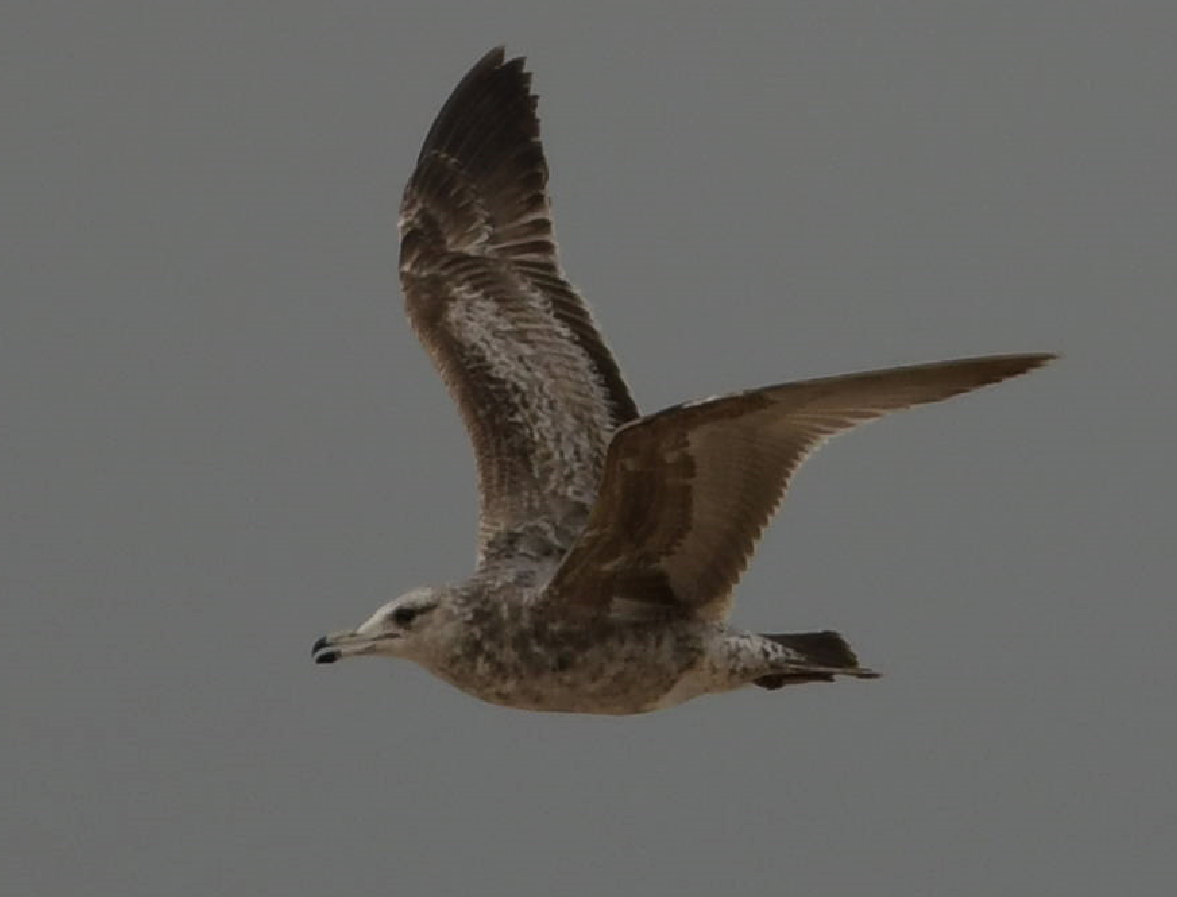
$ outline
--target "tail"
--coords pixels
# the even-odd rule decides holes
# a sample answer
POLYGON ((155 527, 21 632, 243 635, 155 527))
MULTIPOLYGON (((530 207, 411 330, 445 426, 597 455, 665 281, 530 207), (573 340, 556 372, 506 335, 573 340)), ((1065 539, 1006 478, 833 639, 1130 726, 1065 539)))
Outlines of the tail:
POLYGON ((833 682, 836 675, 847 675, 862 679, 878 678, 880 674, 859 666, 858 658, 845 640, 838 632, 828 631, 781 634, 766 634, 762 636, 799 654, 802 659, 796 664, 796 672, 774 673, 754 680, 756 685, 772 690, 788 685, 812 682, 833 682))

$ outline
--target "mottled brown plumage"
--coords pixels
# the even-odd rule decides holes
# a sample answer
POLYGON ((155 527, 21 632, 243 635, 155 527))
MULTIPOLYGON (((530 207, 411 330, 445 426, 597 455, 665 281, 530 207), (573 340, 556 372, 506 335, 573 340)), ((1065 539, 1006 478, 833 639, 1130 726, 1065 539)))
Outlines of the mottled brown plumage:
POLYGON ((1038 354, 965 359, 783 384, 679 406, 642 418, 584 303, 568 283, 558 262, 534 97, 520 59, 507 60, 500 48, 488 53, 461 81, 431 127, 404 196, 401 212, 401 278, 410 320, 457 401, 476 451, 481 499, 478 569, 456 584, 414 589, 386 604, 359 627, 315 642, 316 662, 373 654, 410 658, 471 695, 511 707, 586 713, 640 713, 754 683, 768 689, 843 676, 873 678, 840 635, 832 632, 756 635, 727 625, 732 592, 797 468, 827 438, 893 411, 940 400, 1031 370, 1053 356, 1038 354))
POLYGON ((784 384, 671 408, 629 424, 616 433, 609 448, 604 480, 588 523, 550 585, 547 600, 571 612, 638 617, 670 613, 715 621, 727 617, 732 589, 744 571, 761 534, 784 495, 789 479, 809 454, 834 435, 890 412, 950 397, 1025 372, 1049 360, 1047 354, 957 360, 784 384))
POLYGON ((584 302, 564 277, 558 259, 547 191, 548 170, 540 141, 536 105, 522 59, 505 60, 502 48, 490 51, 459 83, 429 131, 405 193, 401 211, 401 280, 411 321, 459 405, 476 450, 481 491, 481 554, 509 551, 517 531, 560 544, 580 528, 595 495, 608 440, 614 429, 638 416, 633 399, 584 302))

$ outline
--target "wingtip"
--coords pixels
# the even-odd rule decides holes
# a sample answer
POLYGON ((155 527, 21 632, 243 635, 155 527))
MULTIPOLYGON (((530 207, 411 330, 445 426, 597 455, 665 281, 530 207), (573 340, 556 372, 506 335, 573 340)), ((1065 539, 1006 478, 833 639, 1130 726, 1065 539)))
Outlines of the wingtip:
POLYGON ((471 84, 490 76, 504 68, 516 68, 523 72, 525 60, 523 56, 508 57, 505 44, 498 44, 487 51, 469 68, 459 83, 459 90, 463 84, 471 84))
POLYGON ((1027 373, 1040 368, 1059 359, 1060 354, 1052 352, 1042 352, 1023 355, 1010 356, 1010 362, 1019 363, 1019 369, 1015 374, 1027 373))
POLYGON ((982 356, 958 359, 929 365, 916 365, 912 368, 948 366, 949 367, 961 366, 966 368, 972 366, 980 370, 987 369, 1000 380, 1020 375, 1037 369, 1059 358, 1058 353, 1048 352, 1023 353, 982 356))
POLYGON ((1033 367, 1039 367, 1062 358, 1061 353, 1050 352, 1032 353, 1029 357, 1033 367))
POLYGON ((487 51, 483 55, 475 65, 475 68, 484 66, 493 68, 503 64, 505 60, 506 51, 505 44, 499 44, 492 47, 487 51))
POLYGON ((508 56, 505 44, 498 44, 489 49, 472 67, 472 71, 487 70, 494 70, 506 66, 516 66, 523 69, 526 62, 526 57, 522 55, 508 56))
POLYGON ((961 385, 965 387, 961 392, 966 392, 984 386, 994 384, 1032 372, 1057 359, 1059 355, 1049 352, 985 356, 946 362, 941 365, 932 364, 929 368, 942 367, 950 371, 954 368, 965 378, 961 385))

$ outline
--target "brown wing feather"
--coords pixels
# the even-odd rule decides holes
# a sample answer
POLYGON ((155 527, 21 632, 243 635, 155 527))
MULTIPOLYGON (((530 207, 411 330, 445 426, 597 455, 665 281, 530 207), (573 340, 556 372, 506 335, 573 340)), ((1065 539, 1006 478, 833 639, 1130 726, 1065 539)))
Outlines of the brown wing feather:
POLYGON ((1051 355, 1022 355, 950 361, 785 384, 669 409, 620 429, 610 446, 600 495, 586 527, 549 586, 545 598, 555 611, 573 614, 632 616, 666 615, 716 619, 727 615, 730 592, 743 572, 763 530, 783 496, 791 475, 811 452, 831 436, 892 411, 947 398, 1025 372, 1050 360, 1051 355))
POLYGON ((411 322, 456 399, 476 449, 481 491, 480 550, 483 557, 518 549, 532 539, 566 545, 580 528, 596 493, 607 445, 615 428, 637 417, 637 410, 619 370, 583 302, 560 271, 546 185, 548 172, 540 140, 535 98, 522 59, 506 60, 500 47, 487 54, 460 82, 430 129, 404 196, 401 212, 401 278, 411 322))

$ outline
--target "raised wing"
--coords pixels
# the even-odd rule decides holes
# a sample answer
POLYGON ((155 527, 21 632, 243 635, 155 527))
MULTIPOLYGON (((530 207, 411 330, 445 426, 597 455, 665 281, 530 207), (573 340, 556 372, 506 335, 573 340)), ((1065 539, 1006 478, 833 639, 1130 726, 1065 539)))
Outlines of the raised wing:
POLYGON ((560 271, 546 185, 548 172, 539 136, 536 103, 522 59, 505 60, 502 47, 489 52, 460 82, 430 129, 402 202, 400 275, 411 322, 457 402, 476 450, 481 496, 479 559, 483 562, 515 552, 565 548, 580 529, 595 498, 609 439, 618 426, 637 417, 637 410, 619 370, 583 302, 560 271))
POLYGON ((1029 371, 1054 357, 1043 354, 958 360, 784 384, 668 409, 623 427, 610 445, 600 495, 586 527, 541 598, 555 614, 639 618, 670 615, 719 620, 727 615, 731 591, 744 570, 763 530, 782 498, 791 476, 807 456, 831 436, 892 411, 946 398, 1029 371))

